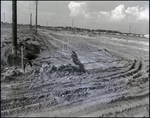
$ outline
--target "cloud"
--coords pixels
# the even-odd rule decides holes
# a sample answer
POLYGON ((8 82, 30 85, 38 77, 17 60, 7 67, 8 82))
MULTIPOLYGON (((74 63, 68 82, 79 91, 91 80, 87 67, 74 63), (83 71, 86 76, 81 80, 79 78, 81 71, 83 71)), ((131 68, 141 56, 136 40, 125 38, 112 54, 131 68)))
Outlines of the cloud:
POLYGON ((103 11, 98 12, 102 15, 109 16, 111 14, 109 12, 103 11))
POLYGON ((72 17, 79 16, 83 16, 89 11, 89 7, 87 3, 83 2, 70 2, 68 6, 68 7, 70 10, 71 11, 70 16, 72 17))
POLYGON ((111 15, 111 13, 107 11, 100 11, 99 14, 98 18, 102 19, 103 20, 109 20, 111 15))
POLYGON ((128 7, 126 10, 124 4, 121 5, 117 6, 114 10, 108 11, 100 11, 99 13, 101 14, 102 18, 103 19, 108 20, 109 18, 109 21, 122 21, 124 20, 135 21, 139 22, 137 21, 145 20, 149 21, 149 8, 147 7, 138 7, 140 6, 128 7))
POLYGON ((118 6, 113 10, 111 10, 111 19, 118 20, 116 21, 120 20, 118 21, 125 19, 125 14, 126 16, 125 12, 125 8, 124 4, 118 6))
POLYGON ((125 12, 125 8, 124 4, 117 6, 114 10, 108 11, 99 11, 99 16, 97 17, 102 19, 100 20, 114 21, 114 20, 119 21, 123 20, 123 18, 124 20, 126 15, 125 12), (99 17, 100 16, 102 17, 99 17))
POLYGON ((129 18, 134 18, 139 21, 142 20, 149 20, 149 9, 146 7, 142 7, 137 6, 133 7, 128 7, 125 11, 128 15, 129 18))
POLYGON ((87 19, 92 19, 93 18, 90 13, 88 13, 84 15, 84 18, 87 19))
POLYGON ((84 17, 86 19, 94 19, 98 17, 100 17, 98 12, 89 12, 85 14, 84 17))
POLYGON ((93 11, 89 12, 89 5, 85 2, 70 2, 70 5, 69 3, 68 7, 70 10, 70 16, 73 17, 79 17, 79 16, 87 20, 96 19, 96 20, 107 21, 111 22, 118 21, 116 22, 120 21, 120 22, 124 20, 133 21, 137 21, 137 22, 142 20, 146 20, 149 21, 149 8, 145 6, 146 7, 141 7, 137 6, 129 7, 126 9, 124 4, 122 4, 118 6, 114 9, 109 11, 101 11, 97 12, 93 11))

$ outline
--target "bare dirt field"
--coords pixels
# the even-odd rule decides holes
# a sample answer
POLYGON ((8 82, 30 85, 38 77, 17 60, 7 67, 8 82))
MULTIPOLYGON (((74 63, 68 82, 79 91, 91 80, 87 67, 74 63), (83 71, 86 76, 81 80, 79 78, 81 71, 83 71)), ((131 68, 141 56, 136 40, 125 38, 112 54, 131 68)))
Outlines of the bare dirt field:
MULTIPOLYGON (((7 64, 4 60, 7 56, 7 52, 6 50, 11 44, 12 37, 11 36, 12 28, 1 28, 1 59, 4 61, 1 61, 1 116, 13 116, 18 117, 23 116, 40 117, 52 116, 56 117, 63 116, 69 117, 73 116, 78 117, 88 116, 103 117, 130 117, 135 116, 144 117, 149 117, 149 39, 137 37, 106 35, 95 35, 91 37, 85 34, 81 35, 78 33, 74 33, 62 31, 54 31, 43 29, 38 29, 38 34, 36 35, 31 31, 23 28, 18 30, 18 40, 29 38, 39 43, 40 47, 40 52, 36 59, 32 60, 33 65, 31 68, 29 65, 25 68, 25 72, 19 72, 22 74, 8 74, 14 72, 14 67, 7 64), (72 51, 76 52, 80 61, 85 65, 86 73, 79 72, 74 69, 79 67, 74 64, 71 57, 72 51)), ((18 68, 22 68, 19 65, 18 68)))

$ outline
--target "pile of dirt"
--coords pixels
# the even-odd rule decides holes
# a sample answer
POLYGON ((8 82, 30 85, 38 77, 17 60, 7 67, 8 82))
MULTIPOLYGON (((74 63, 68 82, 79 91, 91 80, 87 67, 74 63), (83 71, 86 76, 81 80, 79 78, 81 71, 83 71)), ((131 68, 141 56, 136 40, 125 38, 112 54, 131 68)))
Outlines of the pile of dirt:
POLYGON ((6 45, 8 46, 4 47, 3 47, 1 55, 2 59, 1 58, 1 63, 4 67, 4 65, 13 66, 13 62, 14 60, 14 65, 17 66, 21 66, 21 44, 25 45, 24 46, 24 50, 23 48, 24 54, 24 61, 29 60, 31 60, 37 58, 39 53, 40 53, 40 46, 38 42, 36 41, 31 40, 33 39, 27 38, 26 39, 21 41, 19 39, 17 46, 17 58, 16 56, 13 60, 12 49, 12 43, 6 45))
POLYGON ((24 71, 23 73, 23 70, 16 67, 11 67, 13 68, 9 68, 6 72, 4 76, 1 81, 6 83, 11 81, 15 80, 15 78, 20 76, 23 75, 24 71))
POLYGON ((81 70, 78 66, 74 66, 71 64, 65 64, 67 65, 63 65, 57 66, 53 65, 50 71, 50 73, 57 72, 57 71, 60 72, 68 72, 72 73, 76 72, 81 73, 85 73, 82 71, 81 70))
MULTIPOLYGON (((12 66, 13 65, 13 61, 12 48, 12 44, 7 45, 9 46, 4 47, 1 51, 1 58, 2 56, 1 61, 1 65, 3 66, 7 65, 8 66, 12 66)), ((17 57, 14 59, 14 63, 17 67, 18 66, 22 63, 21 62, 20 63, 21 59, 19 55, 18 54, 19 54, 17 50, 17 57)))

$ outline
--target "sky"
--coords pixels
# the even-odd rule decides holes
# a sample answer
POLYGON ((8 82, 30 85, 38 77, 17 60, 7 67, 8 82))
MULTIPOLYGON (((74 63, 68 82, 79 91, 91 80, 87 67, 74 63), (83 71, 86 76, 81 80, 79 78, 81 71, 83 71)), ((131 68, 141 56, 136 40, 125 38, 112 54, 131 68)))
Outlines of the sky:
MULTIPOLYGON (((131 24, 131 27, 130 32, 132 33, 145 34, 149 34, 149 1, 38 1, 38 24, 42 26, 72 26, 72 20, 73 22, 73 26, 76 27, 82 28, 97 29, 114 30, 124 32, 129 32, 129 28, 131 24)), ((17 23, 25 24, 29 24, 30 22, 30 13, 32 13, 32 22, 33 26, 35 24, 36 2, 34 1, 17 1, 17 23)), ((7 22, 11 23, 12 21, 12 1, 1 1, 1 21, 4 21, 4 15, 5 17, 5 22, 7 22)))

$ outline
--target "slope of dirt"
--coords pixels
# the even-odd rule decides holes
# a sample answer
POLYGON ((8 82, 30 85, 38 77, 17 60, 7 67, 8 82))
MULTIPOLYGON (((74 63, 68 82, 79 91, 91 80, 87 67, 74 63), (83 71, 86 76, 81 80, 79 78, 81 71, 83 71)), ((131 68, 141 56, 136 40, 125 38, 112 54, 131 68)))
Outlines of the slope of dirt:
MULTIPOLYGON (((102 116, 107 117, 130 117, 137 116, 144 117, 149 117, 149 46, 149 40, 140 38, 136 40, 132 37, 119 37, 121 38, 103 35, 91 37, 85 35, 69 34, 62 32, 54 32, 47 30, 39 29, 37 35, 32 34, 39 43, 41 47, 41 52, 38 58, 32 61, 33 63, 33 67, 27 66, 25 72, 20 71, 21 75, 14 75, 6 76, 6 73, 11 73, 15 68, 6 66, 2 70, 1 80, 7 79, 7 81, 1 81, 1 116, 35 116, 33 117, 42 116, 40 117, 53 116, 57 117, 60 116, 93 116, 98 117, 102 116), (79 60, 84 64, 87 73, 78 72, 78 66, 73 63, 71 58, 72 50, 77 52, 79 60)), ((2 29, 1 37, 5 37, 6 34, 10 36, 9 29, 2 29)), ((24 29, 22 31, 22 35, 26 36, 24 29)))

